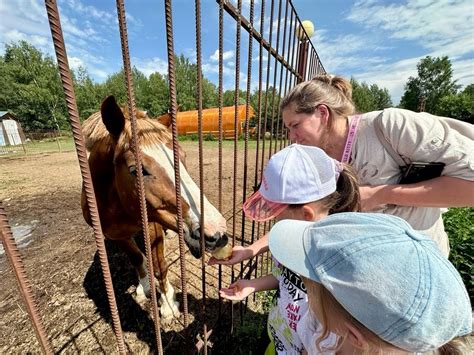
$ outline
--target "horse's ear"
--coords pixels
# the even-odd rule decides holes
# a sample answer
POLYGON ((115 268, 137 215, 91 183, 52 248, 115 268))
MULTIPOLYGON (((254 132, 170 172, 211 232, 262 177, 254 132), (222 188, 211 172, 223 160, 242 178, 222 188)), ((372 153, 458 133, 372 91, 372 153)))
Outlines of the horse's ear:
POLYGON ((102 120, 104 124, 109 132, 113 137, 118 138, 123 130, 125 125, 125 118, 113 95, 106 98, 102 103, 101 108, 101 112, 102 120))

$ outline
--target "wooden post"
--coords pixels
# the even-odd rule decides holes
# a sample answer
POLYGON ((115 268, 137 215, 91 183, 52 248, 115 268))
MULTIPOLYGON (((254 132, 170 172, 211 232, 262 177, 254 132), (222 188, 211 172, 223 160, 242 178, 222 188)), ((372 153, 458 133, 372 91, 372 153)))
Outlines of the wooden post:
POLYGON ((304 40, 300 42, 299 47, 298 68, 298 74, 300 75, 297 79, 298 84, 306 80, 306 75, 307 59, 308 55, 309 41, 305 40, 304 40))

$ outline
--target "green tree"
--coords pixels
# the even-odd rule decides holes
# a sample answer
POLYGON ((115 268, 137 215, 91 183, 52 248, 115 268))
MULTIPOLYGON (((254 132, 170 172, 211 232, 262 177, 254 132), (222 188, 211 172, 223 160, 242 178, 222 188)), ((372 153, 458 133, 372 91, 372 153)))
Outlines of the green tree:
MULTIPOLYGON (((136 67, 132 67, 132 76, 134 93, 136 106, 140 109, 149 110, 151 90, 149 79, 140 71, 136 67)), ((127 92, 125 82, 124 71, 123 70, 108 76, 101 91, 105 94, 102 96, 114 95, 120 106, 127 106, 127 92)))
POLYGON ((454 118, 474 124, 474 84, 470 84, 460 93, 456 94, 452 94, 445 96, 441 98, 436 108, 436 114, 438 115, 450 117, 454 118))
POLYGON ((167 112, 169 107, 169 87, 166 78, 162 74, 155 72, 150 75, 149 79, 149 83, 148 90, 145 94, 146 100, 145 109, 149 110, 149 114, 152 118, 163 114, 167 112))
POLYGON ((393 105, 388 89, 384 88, 383 89, 377 86, 375 83, 370 86, 370 90, 374 99, 374 102, 375 106, 374 110, 383 110, 381 109, 392 107, 393 105))
MULTIPOLYGON (((276 130, 278 115, 279 104, 281 99, 277 90, 270 85, 268 91, 262 91, 260 94, 260 107, 261 113, 260 117, 261 123, 261 131, 272 131, 272 120, 273 122, 273 129, 276 130), (266 118, 266 129, 263 129, 265 122, 265 116, 266 118)), ((254 118, 250 122, 250 127, 254 126, 258 123, 259 111, 258 103, 259 101, 259 93, 257 89, 250 97, 250 103, 254 110, 255 114, 254 118)), ((277 124, 281 130, 282 124, 281 122, 277 124)))
POLYGON ((196 65, 191 63, 190 60, 182 55, 174 57, 175 65, 176 87, 177 97, 177 101, 180 111, 194 110, 198 107, 196 105, 197 69, 196 65))
POLYGON ((5 54, 0 60, 0 70, 2 81, 0 88, 0 107, 5 110, 9 110, 14 113, 26 131, 41 129, 64 129, 69 127, 66 106, 58 69, 52 57, 43 55, 43 53, 25 41, 21 41, 17 43, 7 44, 5 48, 5 54))
POLYGON ((202 86, 202 101, 203 108, 210 108, 217 107, 218 105, 218 90, 216 86, 207 79, 203 77, 202 86))
POLYGON ((360 83, 352 77, 350 81, 352 86, 352 95, 353 101, 358 112, 368 112, 372 111, 381 110, 392 106, 392 102, 388 90, 385 88, 381 88, 377 85, 373 84, 370 86, 364 82, 360 83))
POLYGON ((453 79, 453 74, 451 62, 447 56, 434 58, 427 56, 420 61, 417 65, 418 77, 410 77, 405 87, 405 91, 401 99, 400 107, 416 111, 419 109, 420 102, 424 99, 424 110, 431 113, 435 113, 437 105, 444 96, 454 95, 459 87, 453 79))
MULTIPOLYGON (((181 111, 193 110, 197 110, 197 65, 190 62, 190 60, 182 55, 178 56, 175 56, 175 73, 176 79, 177 101, 181 111)), ((209 108, 218 106, 217 93, 217 87, 207 79, 202 76, 201 78, 202 100, 202 108, 209 108)))
MULTIPOLYGON (((235 104, 235 90, 225 90, 223 94, 223 106, 234 106, 235 104)), ((239 90, 238 99, 238 105, 242 105, 246 103, 246 92, 247 91, 239 90)))
POLYGON ((75 71, 73 76, 76 99, 77 104, 81 120, 85 119, 95 112, 99 110, 101 103, 105 96, 103 92, 103 85, 97 84, 93 82, 85 68, 81 66, 75 71))

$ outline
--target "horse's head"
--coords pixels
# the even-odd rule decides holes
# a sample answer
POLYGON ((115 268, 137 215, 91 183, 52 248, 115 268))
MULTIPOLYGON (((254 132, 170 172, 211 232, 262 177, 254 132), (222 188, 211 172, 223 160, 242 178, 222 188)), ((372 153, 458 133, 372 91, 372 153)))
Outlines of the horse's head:
MULTIPOLYGON (((172 137, 168 129, 158 122, 149 118, 144 111, 138 111, 136 115, 142 168, 149 221, 157 222, 166 228, 177 231, 177 211, 175 189, 175 173, 172 146, 172 137)), ((122 111, 112 95, 103 101, 101 108, 102 121, 105 126, 108 139, 114 150, 114 156, 113 160, 117 192, 122 205, 129 215, 136 216, 138 223, 140 214, 137 189, 137 171, 131 134, 131 123, 126 112, 122 111)), ((181 192, 181 201, 184 226, 184 238, 193 256, 197 258, 201 256, 200 235, 200 190, 188 173, 184 165, 180 162, 181 192)), ((228 239, 226 235, 226 220, 208 200, 204 197, 204 223, 205 247, 210 252, 227 244, 228 239)))

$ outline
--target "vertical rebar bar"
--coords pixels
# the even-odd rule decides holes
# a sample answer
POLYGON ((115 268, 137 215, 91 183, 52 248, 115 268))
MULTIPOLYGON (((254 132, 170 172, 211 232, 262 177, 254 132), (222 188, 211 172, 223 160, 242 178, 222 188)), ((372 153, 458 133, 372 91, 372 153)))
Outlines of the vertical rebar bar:
POLYGON ((112 282, 109 264, 108 265, 107 255, 94 192, 83 135, 76 102, 71 72, 70 73, 64 39, 61 27, 59 12, 55 0, 45 0, 45 4, 59 68, 62 84, 64 91, 71 123, 72 130, 82 176, 83 180, 83 185, 89 209, 91 221, 100 261, 103 273, 107 296, 110 308, 114 331, 118 342, 118 347, 121 354, 125 353, 125 345, 112 282))
POLYGON ((202 85, 201 36, 201 5, 200 0, 195 0, 195 16, 196 44, 197 76, 196 99, 198 114, 198 125, 199 145, 198 149, 199 153, 199 176, 200 198, 200 223, 201 227, 200 232, 201 262, 201 271, 202 293, 203 298, 201 304, 201 311, 203 326, 203 351, 205 355, 207 355, 208 339, 206 309, 206 303, 207 299, 206 294, 206 272, 205 251, 204 218, 204 183, 203 160, 203 140, 202 107, 202 85))
MULTIPOLYGON (((222 162, 222 153, 223 127, 222 117, 223 95, 223 29, 224 7, 224 0, 219 0, 219 16, 218 45, 219 49, 218 80, 218 105, 219 109, 218 124, 218 129, 219 133, 218 140, 218 207, 220 212, 222 213, 222 169, 223 171, 222 162)), ((220 290, 222 287, 222 267, 219 263, 218 270, 219 277, 218 286, 220 290)), ((219 314, 221 314, 222 300, 219 292, 219 314)), ((234 241, 232 241, 232 242, 234 246, 234 241)))
MULTIPOLYGON (((126 19, 124 4, 124 0, 116 0, 117 13, 119 22, 119 28, 121 43, 125 84, 127 92, 128 111, 132 132, 132 148, 134 155, 137 175, 136 184, 138 191, 141 215, 142 229, 145 242, 145 246, 151 294, 153 317, 154 321, 156 342, 159 355, 163 354, 160 319, 159 315, 157 298, 155 288, 155 279, 153 267, 153 258, 149 233, 148 224, 147 208, 145 196, 145 190, 141 160, 140 147, 138 140, 138 133, 135 102, 128 42, 126 19)), ((164 280, 160 279, 161 289, 165 290, 164 280)), ((159 270, 160 275, 164 275, 163 270, 159 270)))
POLYGON ((185 257, 185 246, 183 232, 183 223, 181 199, 181 191, 179 173, 180 169, 177 124, 177 106, 176 83, 174 57, 173 29, 171 0, 165 0, 165 9, 166 31, 167 44, 168 66, 168 73, 170 96, 170 112, 173 141, 173 150, 175 174, 176 203, 179 244, 182 296, 184 329, 186 345, 188 347, 189 340, 188 333, 188 311, 187 288, 187 283, 185 257))
POLYGON ((11 265, 18 283, 21 295, 25 303, 27 311, 30 317, 37 338, 45 354, 54 354, 46 334, 42 319, 32 293, 30 285, 26 275, 26 272, 17 247, 4 209, 0 201, 0 238, 3 245, 5 253, 11 265))

